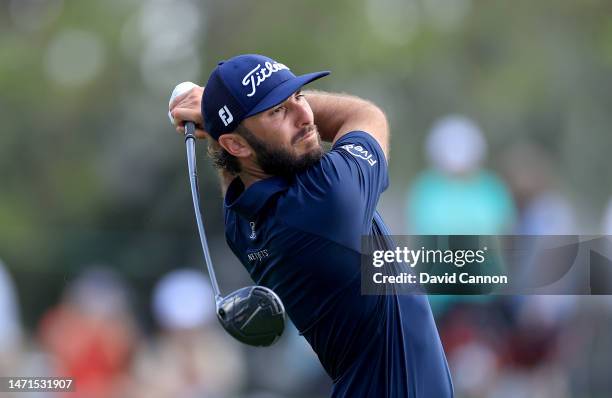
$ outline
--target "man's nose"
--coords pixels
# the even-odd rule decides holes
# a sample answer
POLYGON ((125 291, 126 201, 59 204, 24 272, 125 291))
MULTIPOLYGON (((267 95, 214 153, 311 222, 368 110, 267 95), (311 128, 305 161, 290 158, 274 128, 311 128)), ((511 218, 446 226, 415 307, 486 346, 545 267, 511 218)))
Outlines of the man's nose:
POLYGON ((294 109, 296 116, 295 122, 297 127, 303 127, 314 123, 312 111, 306 101, 302 100, 303 101, 297 101, 293 103, 294 109))

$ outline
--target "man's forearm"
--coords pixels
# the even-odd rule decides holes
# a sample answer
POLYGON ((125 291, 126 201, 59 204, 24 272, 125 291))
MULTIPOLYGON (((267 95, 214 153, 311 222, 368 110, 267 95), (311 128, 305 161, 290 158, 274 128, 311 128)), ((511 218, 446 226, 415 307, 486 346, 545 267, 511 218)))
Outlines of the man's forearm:
POLYGON ((369 102, 354 96, 338 93, 331 93, 320 91, 306 91, 304 94, 313 111, 316 124, 323 140, 329 142, 333 141, 334 137, 350 117, 358 114, 360 110, 362 111, 372 106, 369 102))
POLYGON ((380 141, 385 153, 388 139, 388 127, 385 115, 380 108, 368 101, 357 97, 345 94, 330 93, 319 91, 306 91, 304 94, 313 111, 314 117, 314 121, 318 128, 322 141, 333 142, 344 134, 354 130, 364 130, 373 135, 380 141))

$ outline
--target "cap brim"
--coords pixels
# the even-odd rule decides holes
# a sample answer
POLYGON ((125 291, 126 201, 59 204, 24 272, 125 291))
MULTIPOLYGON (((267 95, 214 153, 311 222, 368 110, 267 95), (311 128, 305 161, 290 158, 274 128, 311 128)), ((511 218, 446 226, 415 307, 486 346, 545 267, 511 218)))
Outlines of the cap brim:
POLYGON ((288 80, 282 83, 265 96, 251 111, 243 117, 246 118, 255 115, 273 107, 284 101, 300 88, 305 85, 313 81, 330 74, 330 71, 321 71, 302 75, 288 80))

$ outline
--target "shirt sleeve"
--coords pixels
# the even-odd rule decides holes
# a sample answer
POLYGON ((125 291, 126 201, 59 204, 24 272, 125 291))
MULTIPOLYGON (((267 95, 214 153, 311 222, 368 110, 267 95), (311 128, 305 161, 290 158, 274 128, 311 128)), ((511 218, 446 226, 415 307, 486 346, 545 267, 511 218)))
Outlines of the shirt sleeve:
POLYGON ((350 173, 353 177, 360 176, 364 176, 359 181, 360 188, 365 192, 363 193, 377 198, 388 188, 388 172, 386 158, 382 149, 376 139, 366 132, 360 131, 355 131, 345 135, 338 140, 334 145, 331 152, 337 152, 341 154, 349 165, 350 173))
POLYGON ((329 239, 352 248, 359 249, 361 236, 369 234, 375 210, 380 196, 388 185, 388 175, 386 159, 381 147, 371 135, 362 131, 355 131, 347 134, 339 139, 328 153, 324 155, 320 162, 296 176, 296 181, 289 193, 286 204, 292 208, 282 209, 286 223, 300 229, 329 239))

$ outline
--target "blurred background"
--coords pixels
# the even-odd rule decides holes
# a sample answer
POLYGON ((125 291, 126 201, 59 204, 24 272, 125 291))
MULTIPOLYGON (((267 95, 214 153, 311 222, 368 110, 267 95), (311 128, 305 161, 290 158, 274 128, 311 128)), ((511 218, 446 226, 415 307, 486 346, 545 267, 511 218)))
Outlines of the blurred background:
MULTIPOLYGON (((252 349, 235 342, 217 324, 197 237, 188 184, 183 141, 170 126, 166 113, 169 95, 178 82, 189 80, 203 84, 218 61, 246 51, 266 54, 290 66, 296 74, 330 68, 333 74, 312 87, 358 95, 376 102, 387 112, 392 130, 390 185, 378 207, 395 234, 612 234, 612 133, 612 2, 601 0, 566 1, 412 0, 265 1, 125 0, 1 0, 0 9, 0 376, 74 375, 82 397, 165 397, 316 398, 329 396, 330 383, 312 351, 293 328, 271 349, 252 349)), ((458 397, 609 397, 612 393, 612 299, 604 296, 430 297, 448 357, 458 397)), ((203 210, 213 257, 223 291, 228 292, 250 283, 247 274, 225 245, 222 226, 222 202, 215 176, 200 144, 200 178, 203 189, 203 210)))

